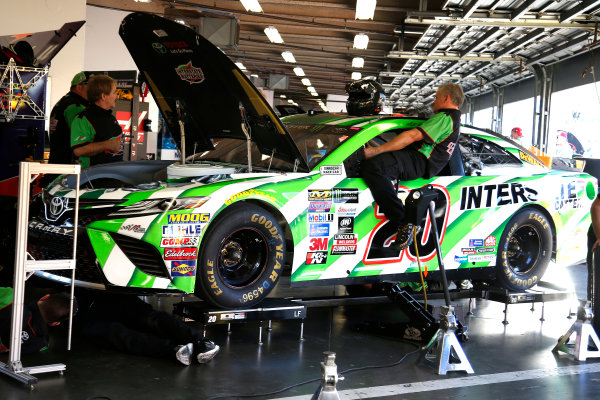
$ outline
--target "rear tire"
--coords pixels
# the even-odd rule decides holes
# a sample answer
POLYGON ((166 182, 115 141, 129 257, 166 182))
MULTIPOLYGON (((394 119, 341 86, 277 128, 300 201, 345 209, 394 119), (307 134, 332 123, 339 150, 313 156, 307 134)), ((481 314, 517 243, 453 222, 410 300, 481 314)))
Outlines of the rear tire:
POLYGON ((208 231, 198 260, 199 270, 196 279, 196 295, 221 308, 249 307, 262 301, 276 285, 282 272, 285 259, 285 239, 283 230, 274 216, 262 208, 252 205, 245 205, 224 212, 223 216, 213 223, 208 231))
POLYGON ((520 291, 528 289, 539 283, 550 261, 552 249, 552 229, 548 220, 542 212, 534 209, 525 209, 520 211, 511 218, 503 233, 498 248, 497 267, 497 277, 501 286, 509 290, 520 291))

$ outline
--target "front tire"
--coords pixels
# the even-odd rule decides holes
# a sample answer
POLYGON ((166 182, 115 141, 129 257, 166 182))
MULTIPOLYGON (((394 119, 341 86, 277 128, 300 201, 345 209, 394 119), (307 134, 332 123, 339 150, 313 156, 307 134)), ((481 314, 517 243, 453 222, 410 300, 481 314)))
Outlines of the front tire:
POLYGON ((523 209, 511 218, 502 235, 498 248, 497 277, 501 286, 509 290, 518 291, 529 289, 540 282, 551 258, 553 233, 549 221, 543 213, 534 209, 523 209))
POLYGON ((196 295, 221 308, 249 307, 262 301, 275 286, 282 272, 286 250, 284 233, 277 220, 270 212, 253 205, 244 205, 243 208, 237 206, 230 211, 225 211, 223 216, 210 227, 198 260, 199 269, 196 281, 196 295))

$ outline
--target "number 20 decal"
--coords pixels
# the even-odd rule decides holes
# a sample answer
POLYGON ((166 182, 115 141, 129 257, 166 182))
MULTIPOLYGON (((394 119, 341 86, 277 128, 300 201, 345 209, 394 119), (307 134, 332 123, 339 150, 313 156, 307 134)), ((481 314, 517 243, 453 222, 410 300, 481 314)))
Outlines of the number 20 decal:
MULTIPOLYGON (((416 256, 414 244, 405 250, 399 251, 397 255, 390 257, 390 251, 388 247, 395 239, 396 231, 394 227, 390 226, 388 219, 380 211, 376 204, 375 211, 375 216, 379 221, 372 231, 367 244, 363 259, 363 263, 367 265, 372 264, 395 263, 401 261, 405 251, 409 260, 416 261, 416 256)), ((417 236, 417 240, 420 258, 422 262, 431 260, 435 255, 435 235, 432 229, 428 213, 425 221, 421 226, 422 230, 417 236)), ((450 198, 446 188, 434 184, 434 188, 439 194, 435 202, 435 209, 443 212, 437 212, 438 216, 435 220, 437 225, 441 243, 442 242, 446 229, 448 221, 450 198)), ((405 187, 399 187, 400 193, 408 193, 409 189, 405 187)))

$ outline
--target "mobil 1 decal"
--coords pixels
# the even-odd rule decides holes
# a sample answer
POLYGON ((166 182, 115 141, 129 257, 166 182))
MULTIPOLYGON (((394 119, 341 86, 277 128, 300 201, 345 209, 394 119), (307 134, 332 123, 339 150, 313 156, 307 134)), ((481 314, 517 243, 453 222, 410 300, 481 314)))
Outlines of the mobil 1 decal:
MULTIPOLYGON (((401 259, 402 251, 397 251, 395 255, 389 248, 396 238, 397 231, 397 227, 392 225, 382 212, 379 210, 379 206, 375 206, 375 217, 380 221, 371 232, 363 260, 363 264, 377 264, 397 262, 401 259)), ((418 253, 422 262, 434 258, 436 249, 435 236, 429 218, 429 213, 427 213, 426 218, 421 224, 422 231, 417 235, 418 253)), ((436 217, 435 219, 440 237, 440 242, 442 242, 448 221, 450 197, 445 187, 437 185, 433 185, 434 189, 438 194, 435 201, 436 217)), ((416 260, 416 252, 413 244, 406 249, 407 257, 412 260, 416 260)), ((399 193, 407 195, 410 189, 403 187, 399 187, 399 193)))
POLYGON ((465 186, 461 190, 460 210, 466 210, 486 208, 514 204, 524 203, 537 200, 538 195, 537 191, 520 183, 512 182, 513 183, 491 184, 476 186, 465 186))

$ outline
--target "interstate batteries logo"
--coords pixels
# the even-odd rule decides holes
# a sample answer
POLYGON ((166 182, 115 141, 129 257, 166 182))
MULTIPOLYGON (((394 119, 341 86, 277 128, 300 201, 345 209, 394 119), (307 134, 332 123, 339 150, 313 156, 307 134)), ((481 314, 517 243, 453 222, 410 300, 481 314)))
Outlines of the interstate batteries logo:
POLYGON ((175 71, 181 79, 190 83, 190 84, 194 84, 203 82, 205 78, 204 74, 201 68, 193 66, 191 60, 187 64, 181 65, 175 68, 175 71))

